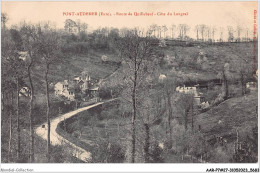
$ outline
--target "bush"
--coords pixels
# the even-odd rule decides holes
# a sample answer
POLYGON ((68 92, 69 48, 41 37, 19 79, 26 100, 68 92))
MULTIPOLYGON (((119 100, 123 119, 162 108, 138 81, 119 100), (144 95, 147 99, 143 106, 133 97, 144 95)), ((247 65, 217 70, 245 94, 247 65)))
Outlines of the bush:
POLYGON ((150 152, 150 162, 153 163, 163 163, 164 161, 162 154, 163 153, 163 149, 159 147, 158 143, 156 143, 152 145, 150 152))
POLYGON ((98 146, 93 150, 92 155, 92 162, 95 163, 123 163, 125 159, 125 152, 119 144, 115 142, 111 142, 107 140, 102 141, 98 142, 98 146))
POLYGON ((76 54, 87 53, 89 48, 89 44, 85 42, 75 42, 71 43, 68 43, 62 46, 62 52, 67 53, 76 54))
POLYGON ((64 159, 63 150, 61 146, 52 146, 51 149, 51 157, 52 161, 50 162, 55 163, 63 163, 65 158, 64 159))

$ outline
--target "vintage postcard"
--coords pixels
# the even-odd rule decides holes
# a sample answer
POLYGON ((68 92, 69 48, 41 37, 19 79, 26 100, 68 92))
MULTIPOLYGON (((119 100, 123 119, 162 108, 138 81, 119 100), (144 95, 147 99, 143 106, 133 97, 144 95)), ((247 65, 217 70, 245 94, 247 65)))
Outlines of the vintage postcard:
POLYGON ((116 1, 81 1, 77 2, 63 1, 2 1, 1 10, 1 172, 41 172, 45 171, 58 172, 144 171, 149 172, 259 172, 258 157, 258 1, 194 1, 188 2, 170 1, 164 2, 150 1, 134 2, 116 1))

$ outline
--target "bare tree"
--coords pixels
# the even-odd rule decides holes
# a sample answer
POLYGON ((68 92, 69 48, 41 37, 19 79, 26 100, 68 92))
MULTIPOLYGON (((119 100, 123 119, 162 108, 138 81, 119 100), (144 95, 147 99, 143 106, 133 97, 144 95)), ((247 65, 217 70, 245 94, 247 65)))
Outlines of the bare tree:
POLYGON ((187 33, 189 30, 189 26, 186 24, 179 24, 178 29, 179 27, 179 37, 182 41, 183 40, 187 37, 187 33))
POLYGON ((164 26, 163 24, 162 29, 164 33, 164 38, 166 38, 166 33, 168 30, 167 26, 165 24, 164 26))
POLYGON ((124 81, 126 86, 125 91, 126 95, 125 100, 127 100, 127 103, 130 103, 132 108, 131 130, 132 140, 131 162, 134 163, 136 155, 136 119, 138 115, 138 111, 139 97, 138 92, 143 88, 142 86, 145 81, 146 76, 149 74, 149 70, 148 65, 153 57, 153 52, 151 44, 149 38, 141 38, 135 34, 131 34, 133 35, 128 35, 120 40, 118 43, 118 47, 121 53, 121 55, 125 63, 124 70, 126 75, 124 81), (132 99, 128 100, 128 98, 129 97, 132 99))
POLYGON ((11 31, 10 29, 10 34, 11 40, 5 40, 4 44, 8 44, 5 47, 4 54, 1 54, 5 56, 4 60, 6 60, 9 65, 7 70, 15 85, 16 105, 17 131, 17 162, 21 162, 21 135, 20 130, 21 132, 20 121, 20 100, 19 95, 22 83, 23 83, 25 76, 26 78, 25 71, 25 66, 24 62, 20 58, 19 52, 21 49, 21 43, 20 45, 21 40, 21 36, 18 30, 12 29, 11 31))
POLYGON ((169 136, 169 143, 171 147, 172 144, 172 124, 171 124, 173 117, 173 104, 172 99, 173 93, 176 91, 174 90, 175 86, 174 82, 171 78, 171 80, 167 79, 165 82, 164 89, 164 94, 165 100, 167 107, 168 112, 167 110, 168 117, 167 118, 168 126, 169 130, 168 128, 169 136))
POLYGON ((34 161, 34 123, 33 119, 34 99, 35 97, 34 92, 34 87, 32 79, 32 69, 35 63, 35 59, 37 56, 37 36, 37 27, 33 25, 25 24, 24 24, 21 29, 21 31, 23 38, 23 44, 24 50, 28 51, 27 52, 28 58, 26 58, 27 72, 29 80, 30 90, 30 105, 29 109, 30 129, 30 162, 33 163, 34 161))
POLYGON ((234 41, 234 30, 232 26, 229 26, 227 27, 228 31, 228 41, 230 42, 234 41))
POLYGON ((202 41, 205 41, 205 37, 206 27, 207 29, 206 25, 202 24, 200 25, 199 26, 199 30, 201 34, 201 37, 202 41))
POLYGON ((176 26, 177 25, 172 24, 170 29, 172 34, 172 40, 174 38, 174 34, 176 26))
POLYGON ((223 42, 223 36, 224 28, 220 27, 219 29, 220 35, 220 42, 223 42))
POLYGON ((182 113, 184 124, 185 130, 189 129, 188 128, 189 113, 191 114, 191 118, 193 118, 193 113, 194 95, 190 93, 181 93, 180 95, 179 93, 178 101, 178 105, 179 103, 180 110, 182 113))
POLYGON ((72 33, 73 32, 73 28, 77 26, 76 22, 70 19, 66 19, 64 27, 65 31, 69 32, 67 33, 72 33))
POLYGON ((43 58, 43 62, 45 66, 44 78, 46 87, 45 93, 46 97, 47 105, 46 112, 47 124, 48 128, 47 139, 47 159, 49 163, 50 161, 50 151, 51 147, 50 138, 50 128, 51 130, 50 123, 50 113, 49 115, 50 109, 50 101, 49 97, 50 93, 49 86, 49 75, 50 65, 51 65, 57 62, 59 57, 59 50, 60 48, 58 43, 59 39, 59 36, 56 31, 48 26, 45 26, 45 28, 39 30, 39 45, 38 43, 39 49, 39 54, 41 54, 43 58))
POLYGON ((212 28, 211 35, 212 33, 212 41, 215 42, 215 38, 216 28, 214 25, 212 28))
POLYGON ((159 27, 155 24, 154 24, 150 26, 150 28, 154 35, 155 38, 156 36, 156 32, 158 28, 159 27))
POLYGON ((223 90, 224 94, 223 99, 227 99, 229 96, 229 84, 230 72, 229 67, 230 69, 230 65, 229 63, 225 63, 221 68, 219 73, 218 75, 220 78, 222 82, 222 84, 224 91, 223 90))
POLYGON ((1 13, 1 25, 4 32, 6 28, 6 24, 8 20, 8 17, 6 13, 1 13))
POLYGON ((8 150, 8 162, 10 162, 11 154, 12 141, 13 129, 13 122, 12 118, 14 113, 14 106, 13 108, 14 102, 14 98, 13 91, 11 91, 11 105, 12 105, 11 109, 9 113, 9 135, 8 150))
POLYGON ((240 42, 241 40, 241 35, 242 27, 238 25, 237 28, 237 41, 240 42))
MULTIPOLYGON (((16 87, 17 83, 16 79, 17 79, 19 73, 20 76, 18 77, 22 78, 23 67, 19 60, 19 57, 17 53, 18 51, 15 42, 19 40, 20 39, 15 39, 14 35, 17 35, 12 32, 9 32, 9 30, 3 31, 4 28, 2 28, 2 33, 1 37, 2 41, 1 48, 1 73, 2 77, 1 82, 1 90, 2 88, 1 94, 1 98, 2 104, 1 108, 2 114, 2 120, 1 122, 3 126, 3 115, 8 114, 9 116, 9 129, 8 152, 7 158, 8 162, 10 162, 12 158, 12 148, 13 144, 12 142, 14 130, 13 122, 13 118, 16 113, 17 108, 18 108, 15 102, 15 100, 18 96, 16 87)), ((21 161, 20 160, 20 142, 19 133, 17 136, 17 148, 16 152, 17 158, 17 162, 21 161)), ((20 127, 20 123, 19 123, 17 128, 17 132, 19 132, 20 127)), ((20 119, 19 114, 17 114, 15 118, 20 119)), ((14 31, 17 32, 18 34, 18 31, 14 31)))
POLYGON ((210 41, 211 39, 211 29, 208 25, 206 28, 207 41, 210 41))
POLYGON ((245 36, 247 43, 249 40, 249 28, 246 28, 245 31, 245 36))
POLYGON ((233 60, 232 64, 231 64, 239 76, 240 81, 241 85, 241 94, 244 95, 246 94, 246 83, 251 76, 252 76, 253 72, 252 69, 253 71, 252 67, 247 59, 240 57, 236 58, 238 59, 233 60))
POLYGON ((158 38, 161 38, 162 27, 160 26, 157 27, 158 34, 158 38))
POLYGON ((195 28, 196 35, 196 39, 199 40, 199 28, 200 30, 199 25, 196 25, 195 28))
POLYGON ((87 33, 88 24, 84 23, 82 23, 81 26, 81 30, 85 33, 87 33))

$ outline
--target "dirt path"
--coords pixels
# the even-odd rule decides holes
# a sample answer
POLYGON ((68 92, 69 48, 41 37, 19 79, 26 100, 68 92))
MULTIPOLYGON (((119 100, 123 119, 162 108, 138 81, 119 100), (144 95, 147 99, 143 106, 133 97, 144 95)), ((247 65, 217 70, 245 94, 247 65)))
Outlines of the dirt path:
MULTIPOLYGON (((72 152, 73 156, 74 156, 83 161, 86 162, 91 159, 91 153, 77 146, 61 136, 56 132, 56 129, 58 124, 66 119, 71 117, 74 116, 80 112, 84 111, 102 104, 105 103, 106 102, 99 102, 99 103, 94 104, 86 107, 80 108, 76 110, 62 115, 52 120, 51 120, 50 138, 51 144, 54 145, 60 145, 69 144, 72 148, 73 149, 72 152)), ((36 128, 36 134, 42 138, 47 141, 47 123, 44 123, 36 128), (46 127, 42 127, 43 124, 46 127)), ((107 102, 114 100, 113 98, 112 100, 106 101, 107 102)))

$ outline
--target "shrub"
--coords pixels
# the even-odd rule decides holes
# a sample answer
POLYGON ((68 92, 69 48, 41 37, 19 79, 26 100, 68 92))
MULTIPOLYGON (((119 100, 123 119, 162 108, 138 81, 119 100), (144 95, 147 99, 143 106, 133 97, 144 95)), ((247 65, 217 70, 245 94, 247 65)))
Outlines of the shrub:
POLYGON ((95 163, 123 163, 125 159, 125 151, 122 149, 121 145, 115 142, 111 142, 107 140, 103 140, 98 142, 98 146, 93 150, 92 155, 92 162, 95 163))
POLYGON ((64 161, 64 159, 63 150, 61 146, 52 146, 51 151, 51 155, 52 163, 63 163, 64 161))
POLYGON ((163 149, 159 147, 158 143, 156 143, 152 145, 150 152, 150 162, 153 163, 162 163, 164 160, 162 156, 163 150, 163 149))

